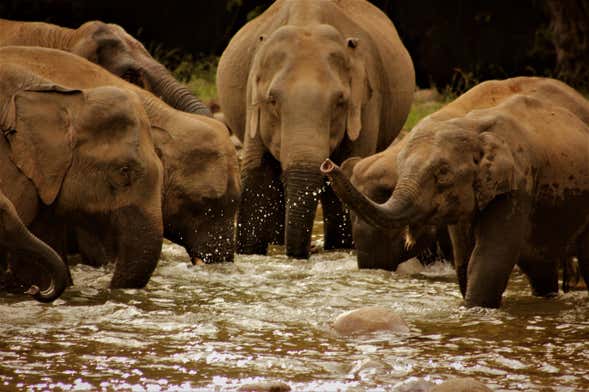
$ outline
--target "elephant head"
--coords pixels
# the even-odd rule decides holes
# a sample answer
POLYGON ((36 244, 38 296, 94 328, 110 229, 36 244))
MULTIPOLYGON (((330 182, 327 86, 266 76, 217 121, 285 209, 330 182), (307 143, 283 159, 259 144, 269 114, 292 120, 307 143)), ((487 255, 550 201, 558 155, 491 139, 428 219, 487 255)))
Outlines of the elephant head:
MULTIPOLYGON (((450 256, 447 232, 434 226, 402 227, 384 230, 370 224, 357 214, 351 211, 352 230, 359 268, 377 268, 395 271, 400 263, 413 257, 418 257, 423 262, 433 261, 437 257, 442 257, 441 250, 444 256, 450 256)), ((376 203, 384 203, 390 198, 396 186, 398 180, 396 159, 404 140, 401 135, 386 150, 363 159, 356 157, 350 158, 342 163, 341 169, 344 174, 358 190, 376 203)))
POLYGON ((148 118, 138 97, 133 93, 114 87, 102 87, 85 90, 72 90, 49 84, 27 88, 14 94, 9 101, 1 127, 10 146, 11 161, 35 184, 40 201, 54 210, 57 216, 75 226, 83 226, 92 231, 114 233, 117 263, 111 287, 144 287, 157 263, 161 249, 162 237, 161 194, 162 168, 153 146, 148 118))
POLYGON ((361 135, 363 105, 370 95, 371 90, 363 58, 365 58, 361 41, 356 38, 343 36, 333 26, 321 24, 304 27, 292 25, 280 27, 267 37, 259 36, 259 46, 249 74, 247 91, 246 156, 250 140, 259 140, 275 159, 280 162, 286 194, 285 242, 287 255, 305 259, 309 254, 311 231, 319 193, 323 185, 322 175, 318 169, 321 162, 332 155, 344 141, 355 142, 361 135))
POLYGON ((171 106, 183 111, 212 116, 209 108, 198 99, 185 87, 174 78, 166 68, 152 57, 140 42, 130 35, 122 28, 115 24, 108 24, 98 21, 92 21, 86 23, 74 31, 73 44, 70 51, 104 67, 112 73, 126 80, 152 92, 171 106))
POLYGON ((494 130, 517 126, 511 120, 493 115, 480 116, 478 111, 473 111, 470 116, 444 121, 424 120, 411 132, 396 161, 398 173, 397 184, 390 198, 381 204, 375 203, 357 190, 331 161, 324 162, 322 170, 332 181, 332 185, 340 198, 361 217, 374 226, 382 228, 399 228, 407 225, 444 224, 454 224, 463 219, 469 219, 479 210, 484 209, 491 200, 500 195, 522 189, 525 185, 520 162, 516 161, 508 145, 494 130))
POLYGON ((152 130, 156 147, 164 165, 165 173, 163 200, 164 235, 168 239, 184 247, 194 264, 201 263, 233 262, 235 250, 235 217, 240 198, 239 168, 236 151, 221 124, 212 119, 181 113, 163 127, 154 126, 152 130))
POLYGON ((8 251, 11 256, 15 256, 26 262, 35 262, 34 268, 46 272, 42 277, 42 281, 37 281, 26 292, 41 302, 52 302, 60 296, 68 285, 69 279, 67 267, 59 256, 53 249, 33 235, 25 226, 18 215, 14 206, 6 196, 0 190, 0 246, 8 251))

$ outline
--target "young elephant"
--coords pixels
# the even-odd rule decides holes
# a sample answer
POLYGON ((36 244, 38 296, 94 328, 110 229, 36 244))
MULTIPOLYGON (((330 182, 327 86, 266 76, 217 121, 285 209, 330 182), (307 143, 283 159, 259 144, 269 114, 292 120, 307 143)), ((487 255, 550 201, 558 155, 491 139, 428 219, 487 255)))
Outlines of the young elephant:
POLYGON ((309 258, 312 226, 319 198, 323 209, 326 249, 351 247, 349 220, 338 199, 329 188, 323 190, 324 180, 318 168, 323 159, 330 157, 339 163, 351 156, 366 156, 386 148, 400 130, 410 109, 415 83, 412 62, 391 21, 377 8, 365 0, 277 0, 262 14, 243 27, 232 39, 220 59, 217 76, 220 103, 228 125, 244 143, 242 175, 243 193, 238 219, 237 252, 265 254, 269 244, 282 234, 288 257, 309 258))
POLYGON ((211 116, 210 110, 185 87, 174 78, 167 69, 150 55, 140 42, 127 33, 124 29, 115 24, 108 24, 98 21, 90 21, 75 29, 66 28, 42 22, 25 22, 0 19, 0 47, 15 45, 47 47, 67 51, 83 57, 103 67, 112 73, 154 93, 171 106, 183 111, 211 116))
POLYGON ((562 257, 577 255, 584 280, 589 278, 589 102, 568 86, 555 80, 542 78, 515 78, 502 81, 493 81, 480 84, 446 107, 422 120, 411 132, 397 159, 399 179, 391 198, 382 204, 377 204, 358 192, 330 161, 324 163, 323 170, 332 180, 332 185, 344 202, 365 220, 378 227, 391 228, 420 224, 449 224, 458 276, 467 306, 499 307, 512 268, 517 263, 528 276, 535 295, 547 295, 558 291, 558 264, 562 257))
MULTIPOLYGON (((13 260, 11 256, 27 262, 35 262, 35 268, 40 269, 46 273, 41 277, 43 281, 38 281, 25 292, 40 302, 52 302, 62 294, 69 282, 67 267, 57 253, 50 247, 31 233, 23 223, 18 215, 14 206, 0 189, 0 246, 8 255, 8 264, 13 260)), ((5 271, 0 271, 1 276, 5 271)))
MULTIPOLYGON (((173 109, 148 92, 114 76, 98 66, 80 57, 66 52, 44 48, 22 47, 0 47, 0 63, 20 64, 25 68, 58 83, 74 88, 87 88, 108 85, 114 85, 135 92, 140 98, 151 122, 151 135, 164 169, 162 204, 165 237, 185 248, 193 261, 201 260, 207 263, 232 261, 234 256, 234 220, 240 196, 239 170, 236 152, 225 126, 212 118, 183 112, 173 109)), ((96 264, 102 264, 110 260, 109 252, 94 246, 82 246, 82 250, 96 264)), ((80 241, 92 243, 95 234, 78 230, 80 241)))
MULTIPOLYGON (((452 255, 451 244, 446 227, 429 226, 414 228, 403 228, 388 230, 383 230, 373 226, 352 212, 351 214, 353 239, 357 254, 358 267, 390 270, 395 271, 400 263, 414 257, 418 257, 422 264, 427 264, 438 259, 451 259, 452 255)), ((361 192, 374 201, 380 203, 384 202, 392 195, 398 179, 396 165, 397 156, 404 143, 406 135, 399 135, 391 145, 384 151, 362 159, 357 157, 350 158, 342 163, 342 171, 354 186, 361 192)))
MULTIPOLYGON (((0 129, 4 132, 0 142, 0 182, 7 197, 14 205, 24 223, 28 226, 47 243, 63 255, 63 225, 84 227, 88 230, 112 232, 117 239, 117 263, 111 283, 112 288, 140 288, 146 285, 157 264, 163 239, 161 204, 162 166, 156 154, 149 131, 149 120, 138 97, 134 93, 115 87, 103 87, 79 90, 69 89, 54 83, 16 65, 1 63, 0 68, 0 129)), ((19 269, 27 263, 14 261, 15 275, 20 278, 26 274, 19 269)))

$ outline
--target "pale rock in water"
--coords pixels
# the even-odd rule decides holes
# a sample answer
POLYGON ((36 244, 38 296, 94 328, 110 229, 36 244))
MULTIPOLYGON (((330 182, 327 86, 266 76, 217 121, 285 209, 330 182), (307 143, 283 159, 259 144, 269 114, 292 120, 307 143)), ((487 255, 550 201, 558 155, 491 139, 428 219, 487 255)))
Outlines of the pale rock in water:
POLYGON ((429 392, 492 392, 492 390, 483 384, 471 378, 453 378, 433 387, 429 392))
POLYGON ((343 313, 336 318, 333 323, 333 328, 338 334, 345 335, 360 334, 381 331, 388 331, 398 333, 409 333, 409 328, 405 321, 395 312, 385 307, 377 306, 370 306, 343 313))
POLYGON ((398 265, 395 271, 397 274, 404 275, 414 275, 424 272, 425 268, 421 262, 416 258, 412 258, 398 265))

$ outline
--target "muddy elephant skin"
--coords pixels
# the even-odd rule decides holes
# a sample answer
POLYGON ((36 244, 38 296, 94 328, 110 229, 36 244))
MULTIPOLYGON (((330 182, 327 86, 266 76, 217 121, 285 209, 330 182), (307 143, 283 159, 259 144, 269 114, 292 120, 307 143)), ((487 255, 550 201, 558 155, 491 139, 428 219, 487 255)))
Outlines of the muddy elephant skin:
MULTIPOLYGON (((452 260, 452 247, 446 226, 440 226, 408 227, 386 230, 374 226, 365 221, 358 215, 351 211, 352 231, 359 268, 380 269, 395 271, 399 264, 416 256, 422 264, 426 265, 439 260, 452 260)), ((353 157, 346 160, 342 165, 342 171, 356 188, 372 200, 378 203, 383 203, 392 195, 398 179, 396 165, 397 155, 403 145, 405 135, 399 135, 391 145, 385 150, 365 158, 353 157)))
POLYGON ((337 194, 358 214, 375 226, 390 228, 422 224, 449 224, 459 281, 468 306, 499 307, 510 274, 516 262, 529 279, 535 295, 548 296, 558 292, 558 264, 563 257, 577 256, 581 273, 585 280, 589 279, 589 121, 589 102, 572 88, 554 79, 521 77, 499 81, 487 81, 473 88, 453 102, 420 122, 411 132, 397 159, 399 180, 391 197, 381 205, 371 201, 355 189, 333 163, 326 161, 322 167, 332 180, 337 194))

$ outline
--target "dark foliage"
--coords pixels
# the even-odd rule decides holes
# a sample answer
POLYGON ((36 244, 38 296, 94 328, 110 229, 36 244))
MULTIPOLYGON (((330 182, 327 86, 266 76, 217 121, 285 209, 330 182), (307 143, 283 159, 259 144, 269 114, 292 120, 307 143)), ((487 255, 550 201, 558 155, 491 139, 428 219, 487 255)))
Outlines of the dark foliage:
MULTIPOLYGON (((414 0, 410 1, 388 0, 371 0, 374 4, 387 13, 394 22, 414 61, 419 85, 425 87, 434 84, 440 87, 448 86, 457 93, 480 80, 518 75, 562 76, 570 83, 580 85, 587 74, 587 16, 589 0, 560 1, 556 0, 498 0, 482 2, 469 0, 414 0), (576 39, 580 30, 584 35, 576 39)), ((150 47, 156 43, 167 49, 176 49, 193 54, 196 58, 203 55, 220 54, 233 34, 244 24, 271 4, 273 0, 207 0, 195 1, 175 0, 158 7, 153 3, 134 0, 3 0, 0 4, 0 16, 13 19, 46 21, 75 28, 87 20, 97 19, 117 23, 150 47)))

